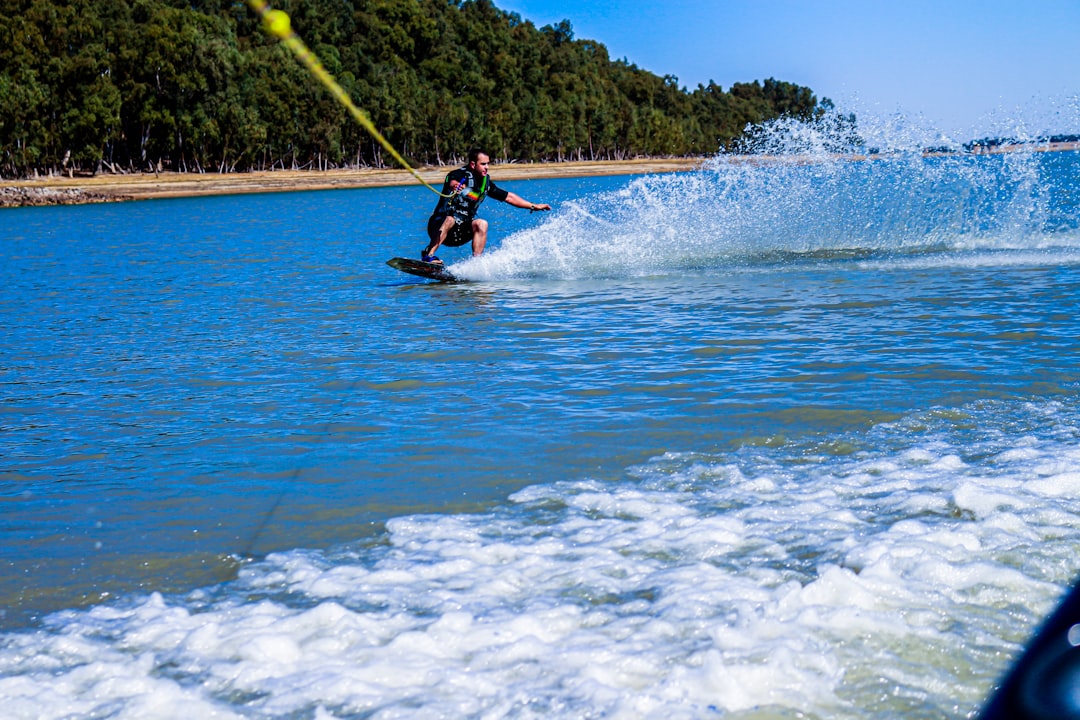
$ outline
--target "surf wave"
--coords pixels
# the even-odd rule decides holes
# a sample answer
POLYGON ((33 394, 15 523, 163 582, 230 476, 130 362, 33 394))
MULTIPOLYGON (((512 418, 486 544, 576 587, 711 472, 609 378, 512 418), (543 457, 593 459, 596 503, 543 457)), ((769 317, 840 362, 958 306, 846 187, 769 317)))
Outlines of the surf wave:
MULTIPOLYGON (((696 269, 737 268, 764 263, 835 260, 1014 251, 1042 253, 1065 251, 1058 260, 1075 261, 1080 245, 1080 154, 1029 151, 985 156, 956 152, 929 153, 909 142, 868 154, 836 154, 822 127, 783 120, 761 129, 754 156, 717 155, 695 172, 634 178, 620 189, 566 202, 543 224, 507 237, 499 249, 456 265, 454 271, 471 279, 631 277, 696 269)), ((1015 258, 998 255, 996 261, 1013 262, 1015 258)))

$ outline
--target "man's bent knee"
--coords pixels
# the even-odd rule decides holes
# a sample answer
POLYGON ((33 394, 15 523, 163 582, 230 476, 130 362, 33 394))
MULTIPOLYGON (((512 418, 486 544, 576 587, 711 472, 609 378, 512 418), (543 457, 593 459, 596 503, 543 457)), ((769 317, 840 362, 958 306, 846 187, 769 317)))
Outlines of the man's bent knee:
POLYGON ((487 220, 475 219, 472 223, 473 236, 472 241, 472 247, 473 255, 477 256, 483 253, 486 243, 486 236, 488 225, 487 220))

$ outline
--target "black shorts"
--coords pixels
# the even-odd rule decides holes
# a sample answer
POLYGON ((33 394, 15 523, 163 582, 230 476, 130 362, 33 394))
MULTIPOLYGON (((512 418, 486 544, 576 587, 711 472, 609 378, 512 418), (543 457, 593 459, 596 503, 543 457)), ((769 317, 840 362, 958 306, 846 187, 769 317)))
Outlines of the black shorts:
MULTIPOLYGON (((448 234, 443 244, 449 247, 459 247, 472 241, 473 234, 471 219, 454 216, 455 224, 448 234)), ((429 219, 427 231, 432 244, 437 241, 442 224, 447 216, 433 216, 429 219)))

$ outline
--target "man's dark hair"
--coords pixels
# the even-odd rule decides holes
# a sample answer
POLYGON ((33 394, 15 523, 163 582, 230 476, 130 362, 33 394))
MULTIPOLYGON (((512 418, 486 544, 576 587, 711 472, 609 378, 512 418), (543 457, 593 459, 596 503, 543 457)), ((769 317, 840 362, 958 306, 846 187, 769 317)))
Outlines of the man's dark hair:
POLYGON ((469 150, 467 154, 467 161, 469 164, 473 163, 477 161, 480 154, 487 154, 481 148, 474 147, 469 150))

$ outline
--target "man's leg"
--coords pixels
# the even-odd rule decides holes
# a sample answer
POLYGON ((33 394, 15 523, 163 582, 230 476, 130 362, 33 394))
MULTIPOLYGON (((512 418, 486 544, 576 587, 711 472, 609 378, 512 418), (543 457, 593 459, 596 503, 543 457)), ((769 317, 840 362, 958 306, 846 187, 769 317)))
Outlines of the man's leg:
POLYGON ((433 238, 424 252, 425 255, 430 256, 435 254, 439 248, 445 241, 449 233, 455 227, 455 220, 453 216, 446 216, 443 220, 439 228, 437 237, 433 238))
POLYGON ((472 222, 472 253, 474 257, 482 254, 486 245, 487 232, 488 228, 488 221, 481 219, 474 219, 472 222))

